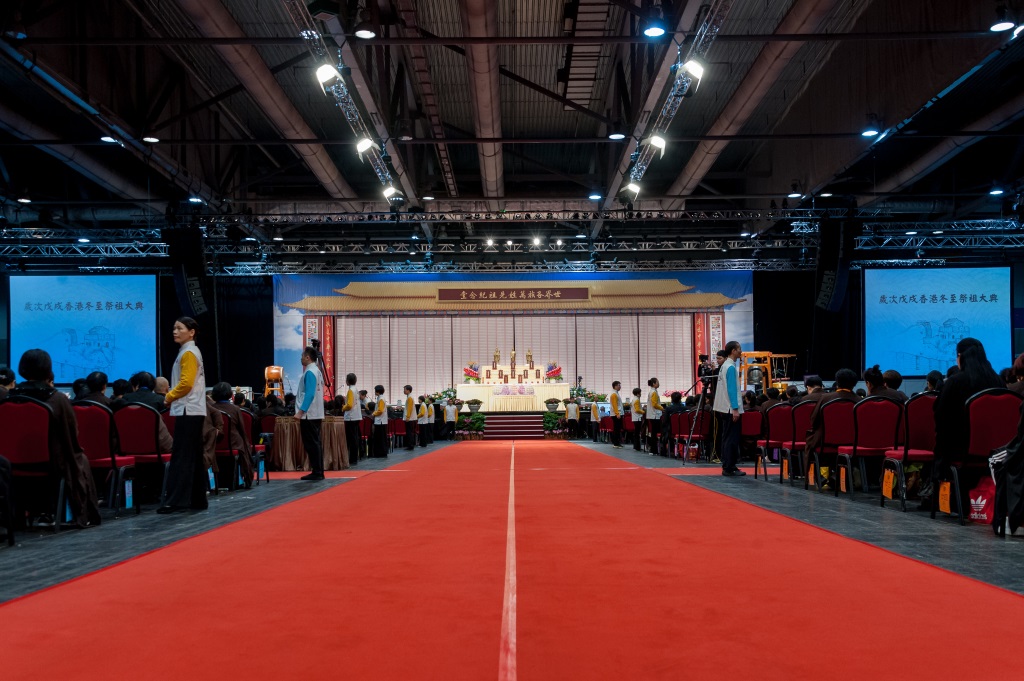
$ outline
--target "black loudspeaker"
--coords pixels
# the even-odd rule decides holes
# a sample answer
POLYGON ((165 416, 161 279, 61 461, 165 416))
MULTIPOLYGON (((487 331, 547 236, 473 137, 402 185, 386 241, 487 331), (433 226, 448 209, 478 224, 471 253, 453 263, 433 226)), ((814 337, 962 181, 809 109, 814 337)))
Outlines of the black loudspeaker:
POLYGON ((212 301, 209 294, 210 288, 206 268, 202 234, 198 227, 188 226, 165 230, 162 235, 163 239, 168 245, 168 251, 171 262, 176 292, 183 315, 199 318, 211 310, 212 301))
POLYGON ((837 220, 826 217, 820 222, 818 257, 816 276, 816 292, 815 306, 829 312, 837 312, 841 307, 845 297, 849 273, 849 268, 856 237, 861 232, 861 223, 848 220, 837 220))

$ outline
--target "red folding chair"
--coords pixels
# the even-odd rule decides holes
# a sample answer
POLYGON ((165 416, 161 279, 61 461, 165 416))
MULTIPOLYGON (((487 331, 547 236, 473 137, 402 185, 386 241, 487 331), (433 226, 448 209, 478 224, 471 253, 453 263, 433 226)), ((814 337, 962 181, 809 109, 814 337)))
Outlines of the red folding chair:
POLYGON ((599 432, 604 441, 607 441, 607 434, 613 432, 613 418, 610 416, 602 416, 599 421, 599 432))
MULTIPOLYGON (((1003 388, 993 388, 978 392, 968 399, 965 406, 968 418, 968 447, 965 460, 951 464, 952 495, 955 499, 960 525, 965 524, 965 517, 962 506, 960 487, 960 468, 987 468, 989 456, 996 450, 1003 447, 1015 438, 1019 421, 1022 395, 1003 388)), ((931 517, 934 518, 938 509, 938 489, 932 495, 931 517)))
POLYGON ((247 409, 242 409, 241 414, 242 422, 245 429, 245 440, 251 444, 255 468, 254 473, 255 484, 259 487, 261 477, 266 476, 266 480, 269 484, 269 468, 266 464, 266 444, 261 444, 262 432, 258 435, 254 434, 253 426, 256 419, 255 415, 247 409))
POLYGON ((387 431, 389 443, 389 452, 394 450, 397 438, 404 436, 404 422, 400 419, 389 419, 387 426, 387 431))
POLYGON ((819 470, 826 455, 832 458, 827 462, 834 466, 837 461, 839 446, 852 444, 854 440, 853 402, 848 400, 832 400, 821 405, 822 419, 822 436, 820 444, 812 451, 808 452, 809 457, 813 459, 813 470, 809 466, 809 462, 805 462, 808 472, 808 476, 805 480, 804 488, 808 490, 810 475, 813 472, 816 490, 821 491, 823 486, 819 470))
POLYGON ((231 434, 233 426, 229 414, 217 410, 222 418, 223 428, 217 439, 215 455, 218 461, 218 467, 222 475, 226 471, 222 462, 230 463, 230 472, 226 487, 229 490, 237 490, 238 486, 240 450, 231 447, 231 434))
POLYGON ((163 421, 169 433, 173 438, 176 421, 176 418, 170 414, 169 410, 165 410, 160 412, 163 421))
POLYGON ((755 410, 745 411, 741 414, 740 421, 741 433, 740 431, 741 447, 741 452, 746 448, 749 452, 750 447, 755 449, 755 472, 759 457, 756 452, 756 443, 763 433, 764 423, 764 418, 761 411, 754 409, 755 410))
POLYGON ((361 445, 364 452, 369 456, 369 443, 372 436, 373 424, 373 419, 365 416, 361 419, 360 426, 360 433, 361 445))
POLYGON ((759 462, 764 464, 765 481, 767 479, 767 465, 770 451, 779 452, 780 466, 780 485, 783 481, 783 469, 781 452, 793 438, 792 430, 793 426, 792 413, 792 405, 781 403, 771 406, 764 414, 764 438, 757 441, 756 445, 761 451, 761 455, 755 461, 755 480, 758 475, 759 462))
MULTIPOLYGON (((45 496, 41 506, 54 517, 54 533, 59 532, 61 523, 65 518, 65 485, 62 471, 51 462, 49 444, 53 414, 51 407, 44 402, 27 396, 11 395, 0 404, 0 432, 4 433, 0 441, 0 454, 10 461, 12 472, 12 486, 19 482, 18 488, 12 490, 15 501, 27 501, 34 506, 35 498, 24 494, 20 487, 39 483, 45 496)), ((13 533, 9 528, 8 543, 13 545, 13 533)))
POLYGON ((903 420, 903 405, 886 397, 870 397, 855 404, 853 409, 854 429, 854 445, 840 445, 837 450, 837 480, 835 496, 838 496, 840 488, 839 475, 846 476, 848 494, 853 495, 852 467, 855 461, 859 464, 863 492, 867 493, 871 490, 868 483, 866 462, 868 458, 884 458, 887 452, 898 446, 900 426, 903 420))
POLYGON ((118 436, 120 455, 133 457, 137 469, 151 466, 156 468, 161 477, 161 491, 159 501, 163 503, 166 491, 167 470, 170 462, 170 453, 161 452, 159 444, 159 425, 162 419, 161 413, 149 405, 138 403, 131 403, 114 412, 114 421, 118 436))
MULTIPOLYGON (((82 400, 72 404, 78 426, 78 440, 94 472, 104 470, 108 488, 107 504, 113 508, 115 519, 120 509, 121 493, 124 489, 126 509, 128 503, 127 482, 134 479, 135 457, 118 455, 116 429, 112 410, 104 405, 90 401, 82 400)), ((132 500, 137 515, 141 511, 140 506, 132 500)))
POLYGON ((801 476, 806 472, 807 468, 805 460, 806 438, 811 428, 811 415, 817 403, 812 401, 798 403, 791 410, 792 422, 792 437, 788 449, 784 449, 785 459, 785 467, 788 471, 790 484, 793 485, 796 477, 801 476), (794 457, 798 465, 794 466, 794 457))
POLYGON ((884 485, 884 476, 887 469, 892 466, 894 473, 894 482, 898 492, 902 511, 906 512, 906 486, 905 471, 908 464, 915 463, 928 463, 934 461, 935 431, 934 404, 938 396, 938 392, 930 391, 913 396, 904 406, 903 412, 904 416, 901 430, 903 442, 901 446, 886 451, 883 463, 883 488, 880 494, 880 505, 884 508, 887 490, 884 485))

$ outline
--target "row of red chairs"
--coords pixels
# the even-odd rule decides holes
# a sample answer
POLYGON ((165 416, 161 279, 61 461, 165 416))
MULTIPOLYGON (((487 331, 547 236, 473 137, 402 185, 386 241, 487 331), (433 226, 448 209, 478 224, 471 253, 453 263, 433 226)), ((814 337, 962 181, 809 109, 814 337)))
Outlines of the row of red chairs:
MULTIPOLYGON (((813 478, 817 490, 822 488, 820 469, 823 464, 835 465, 841 478, 833 491, 837 497, 841 487, 853 490, 852 469, 855 464, 860 470, 862 491, 869 492, 866 462, 871 459, 881 459, 883 475, 890 468, 893 472, 893 489, 882 488, 879 502, 883 507, 888 494, 898 494, 901 510, 906 511, 906 466, 916 463, 929 463, 934 460, 935 434, 934 405, 938 393, 926 392, 914 396, 904 404, 881 397, 872 397, 856 402, 838 400, 825 403, 821 409, 823 430, 820 444, 811 452, 806 451, 806 435, 811 427, 811 414, 817 403, 806 402, 795 405, 779 404, 768 409, 764 416, 764 437, 756 442, 760 452, 755 461, 755 478, 762 464, 767 478, 767 459, 769 451, 778 451, 782 454, 779 482, 788 477, 791 485, 798 471, 806 472, 805 490, 813 478)), ((986 466, 990 453, 1015 438, 1022 396, 1011 391, 997 388, 982 391, 971 397, 966 404, 969 426, 968 449, 963 460, 953 464, 950 483, 952 487, 950 498, 955 503, 961 524, 966 520, 960 494, 960 469, 986 466)), ((932 495, 931 517, 935 518, 939 493, 936 489, 932 495)))

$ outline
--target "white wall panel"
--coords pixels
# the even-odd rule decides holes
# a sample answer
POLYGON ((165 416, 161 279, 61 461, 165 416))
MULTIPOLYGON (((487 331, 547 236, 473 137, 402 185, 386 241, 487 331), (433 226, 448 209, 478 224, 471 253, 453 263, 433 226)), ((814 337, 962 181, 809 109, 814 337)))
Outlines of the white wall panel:
POLYGON ((639 350, 637 319, 636 315, 577 315, 576 319, 577 337, 578 375, 583 376, 583 386, 600 393, 610 393, 613 380, 622 381, 623 396, 631 395, 632 388, 639 385, 637 357, 639 350))
POLYGON ((639 317, 640 335, 643 340, 640 347, 640 368, 644 400, 648 396, 647 380, 652 377, 658 377, 661 385, 660 392, 671 390, 687 391, 693 383, 692 314, 674 314, 672 315, 647 315, 639 317))
POLYGON ((410 383, 416 396, 439 391, 452 385, 452 349, 451 317, 391 317, 391 385, 388 391, 390 403, 403 398, 403 386, 410 383))
POLYGON ((525 359, 525 348, 513 348, 513 316, 481 315, 452 318, 453 330, 453 347, 455 378, 456 383, 463 382, 462 368, 473 359, 481 363, 481 372, 491 367, 494 352, 496 348, 500 351, 502 364, 508 364, 511 349, 517 349, 517 363, 521 364, 525 359))
POLYGON ((337 376, 337 384, 333 386, 335 395, 339 393, 339 385, 343 387, 345 375, 351 372, 357 374, 357 388, 367 390, 369 395, 373 395, 373 388, 377 383, 384 385, 387 391, 390 371, 390 342, 388 317, 336 317, 335 354, 335 364, 337 376))
POLYGON ((544 370, 548 362, 554 362, 562 366, 564 382, 575 386, 576 372, 576 357, 574 317, 570 315, 525 315, 515 317, 515 342, 517 346, 517 363, 525 363, 527 350, 532 349, 535 367, 544 370))

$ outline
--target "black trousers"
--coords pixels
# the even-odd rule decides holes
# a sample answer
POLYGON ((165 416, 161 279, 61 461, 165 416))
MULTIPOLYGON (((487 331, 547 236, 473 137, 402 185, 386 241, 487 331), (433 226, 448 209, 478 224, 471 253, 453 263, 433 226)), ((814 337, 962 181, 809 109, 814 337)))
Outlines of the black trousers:
POLYGON ((454 421, 446 421, 444 424, 444 429, 443 433, 442 438, 446 440, 450 440, 454 437, 455 425, 456 425, 454 421))
POLYGON ((345 428, 346 444, 348 451, 348 456, 350 465, 356 465, 360 459, 361 441, 361 421, 346 420, 344 422, 345 428))
POLYGON ((634 426, 633 437, 633 448, 638 451, 642 451, 642 434, 644 425, 644 421, 642 419, 638 421, 633 421, 634 426))
POLYGON ((623 423, 623 417, 619 416, 613 416, 613 425, 611 437, 613 446, 621 446, 623 423))
POLYGON ((429 443, 429 433, 430 423, 424 424, 419 424, 419 447, 427 447, 429 443))
POLYGON ((304 448, 310 463, 312 473, 324 473, 321 436, 322 419, 300 419, 300 433, 304 448))
POLYGON ((567 424, 570 438, 575 439, 579 439, 579 423, 578 419, 568 419, 567 424))
POLYGON ((209 485, 206 465, 204 460, 202 433, 205 415, 183 415, 175 418, 172 452, 166 485, 167 495, 163 503, 168 506, 189 507, 195 509, 206 509, 208 505, 206 494, 209 485))
POLYGON ((377 457, 388 457, 388 426, 384 424, 373 424, 373 435, 372 456, 377 457))
POLYGON ((416 446, 416 441, 417 421, 413 420, 405 420, 406 432, 404 439, 405 449, 410 450, 414 450, 416 446))
POLYGON ((741 420, 733 420, 732 414, 716 412, 721 434, 721 448, 719 454, 723 470, 729 471, 736 470, 740 451, 741 420))
POLYGON ((424 428, 424 433, 426 437, 426 441, 428 445, 433 443, 434 439, 434 422, 429 419, 424 428))
POLYGON ((660 419, 652 419, 650 422, 650 432, 648 438, 649 449, 650 453, 656 455, 660 453, 659 443, 660 445, 661 424, 660 419))

